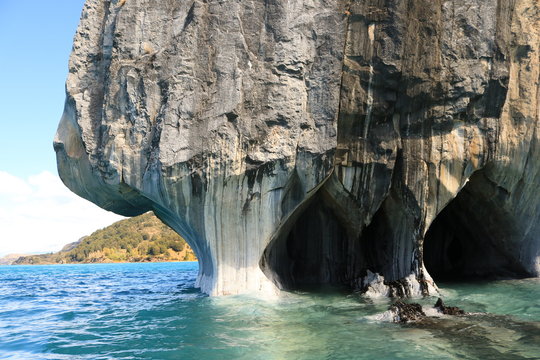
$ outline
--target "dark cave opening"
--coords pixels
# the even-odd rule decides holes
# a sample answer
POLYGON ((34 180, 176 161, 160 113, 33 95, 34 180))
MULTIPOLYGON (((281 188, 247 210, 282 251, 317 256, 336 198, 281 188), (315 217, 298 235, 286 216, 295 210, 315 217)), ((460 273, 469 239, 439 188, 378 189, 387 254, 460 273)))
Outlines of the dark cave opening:
POLYGON ((500 204, 504 202, 506 191, 489 180, 481 171, 477 171, 458 194, 435 218, 425 235, 419 252, 417 239, 414 235, 421 223, 403 204, 401 198, 391 194, 383 202, 366 227, 362 223, 362 213, 340 198, 324 187, 298 208, 277 233, 264 252, 260 265, 264 273, 280 288, 286 290, 317 291, 328 289, 363 290, 366 285, 363 281, 368 271, 382 275, 387 283, 398 281, 414 271, 413 267, 417 260, 423 262, 427 271, 435 281, 456 281, 524 277, 528 275, 520 261, 515 239, 517 232, 514 217, 509 215, 500 204))
POLYGON ((366 290, 366 277, 369 273, 382 275, 389 284, 411 274, 415 253, 415 242, 407 228, 414 220, 404 208, 399 200, 391 196, 384 200, 369 222, 365 224, 365 211, 346 194, 335 189, 342 190, 337 184, 327 183, 292 215, 267 247, 260 262, 261 270, 281 289, 287 290, 316 291, 326 290, 361 291, 366 290))
POLYGON ((437 216, 429 228, 424 238, 423 247, 423 259, 426 269, 435 281, 460 281, 484 279, 514 278, 526 276, 524 269, 514 257, 512 250, 509 246, 512 237, 515 232, 512 217, 505 213, 498 201, 503 195, 504 190, 493 185, 481 171, 471 177, 468 183, 458 194, 437 216))
POLYGON ((441 212, 433 222, 425 236, 423 257, 425 265, 429 273, 436 281, 445 280, 452 280, 474 275, 467 267, 467 262, 476 262, 481 255, 481 250, 478 245, 474 235, 469 229, 468 221, 462 221, 456 203, 452 202, 441 212))
POLYGON ((314 195, 304 207, 298 210, 281 230, 266 250, 261 261, 261 269, 281 288, 287 290, 304 290, 308 291, 335 290, 348 290, 354 262, 358 260, 355 255, 360 253, 357 239, 351 226, 339 215, 339 211, 333 205, 327 194, 322 191, 314 195))

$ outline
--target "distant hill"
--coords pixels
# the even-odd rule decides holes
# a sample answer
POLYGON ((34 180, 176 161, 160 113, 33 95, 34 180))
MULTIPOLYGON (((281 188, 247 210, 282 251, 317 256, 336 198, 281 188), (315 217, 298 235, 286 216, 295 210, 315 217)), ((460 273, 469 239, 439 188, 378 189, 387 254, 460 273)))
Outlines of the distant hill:
POLYGON ((23 254, 9 254, 5 256, 0 258, 0 265, 10 265, 18 259, 23 256, 25 255, 23 254))
POLYGON ((13 265, 32 264, 94 263, 127 262, 185 261, 197 260, 194 253, 185 240, 157 218, 153 213, 149 212, 139 216, 119 221, 88 236, 84 237, 73 243, 67 244, 61 251, 54 253, 19 257, 13 265))

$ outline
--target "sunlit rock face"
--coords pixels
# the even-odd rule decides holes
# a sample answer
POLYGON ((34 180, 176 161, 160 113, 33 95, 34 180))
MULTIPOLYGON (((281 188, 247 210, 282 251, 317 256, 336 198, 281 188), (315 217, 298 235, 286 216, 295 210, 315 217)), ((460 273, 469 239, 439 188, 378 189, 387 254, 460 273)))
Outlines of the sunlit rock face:
POLYGON ((376 1, 218 1, 86 0, 69 65, 66 106, 55 140, 60 177, 71 190, 104 208, 130 217, 151 210, 189 242, 200 260, 199 286, 206 293, 217 295, 311 288, 325 285, 342 286, 372 295, 396 296, 419 295, 437 291, 429 273, 438 278, 485 276, 538 276, 540 272, 540 205, 539 86, 540 4, 534 0, 376 1))

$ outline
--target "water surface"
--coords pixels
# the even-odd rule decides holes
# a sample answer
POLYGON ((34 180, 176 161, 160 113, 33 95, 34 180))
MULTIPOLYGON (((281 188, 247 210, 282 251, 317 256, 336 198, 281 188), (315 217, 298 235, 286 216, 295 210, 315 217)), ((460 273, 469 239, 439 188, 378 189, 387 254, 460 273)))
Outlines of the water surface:
MULTIPOLYGON (((374 302, 357 295, 337 293, 313 294, 288 294, 275 301, 266 301, 246 296, 210 298, 202 294, 194 286, 198 263, 146 263, 136 264, 57 265, 49 266, 0 266, 0 359, 276 359, 540 359, 540 279, 532 279, 462 284, 442 284, 446 302, 477 314, 462 318, 434 319, 422 324, 403 325, 373 321, 372 316, 385 311, 390 304, 385 300, 374 302)), ((436 299, 423 299, 423 305, 433 304, 436 299)))

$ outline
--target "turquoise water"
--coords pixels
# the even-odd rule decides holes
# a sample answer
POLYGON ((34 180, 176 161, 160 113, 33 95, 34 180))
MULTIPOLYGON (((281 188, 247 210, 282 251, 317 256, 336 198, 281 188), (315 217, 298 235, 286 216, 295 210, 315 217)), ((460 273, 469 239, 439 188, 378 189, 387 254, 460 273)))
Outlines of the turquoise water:
MULTIPOLYGON (((357 295, 333 293, 321 294, 287 294, 278 300, 269 301, 243 296, 212 298, 204 296, 194 286, 197 269, 197 263, 147 263, 139 264, 58 265, 52 266, 0 266, 0 359, 278 359, 540 359, 540 279, 489 282, 470 284, 442 284, 447 305, 455 305, 477 314, 461 318, 433 319, 421 324, 402 325, 377 321, 372 319, 387 309, 388 301, 369 301, 357 295)), ((424 304, 433 304, 436 299, 423 299, 424 304)))

